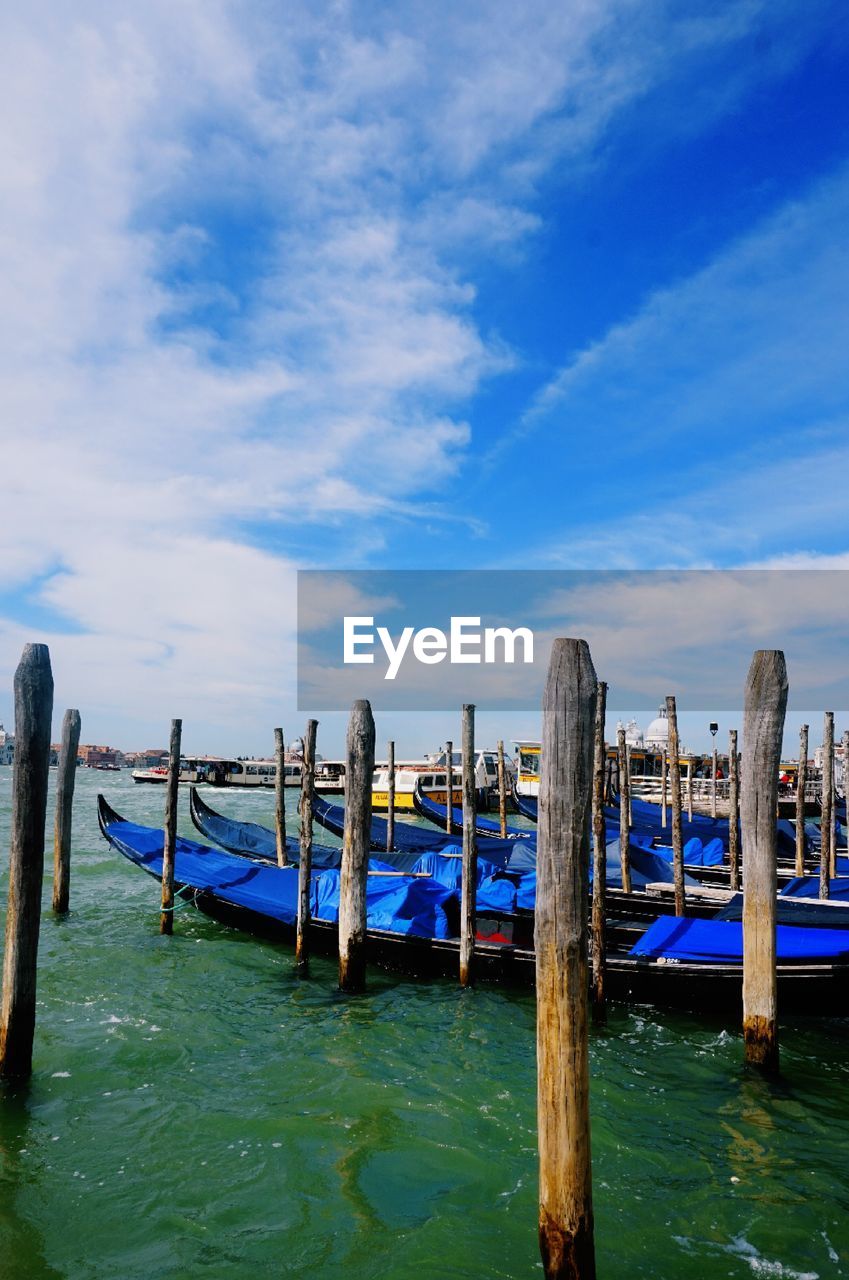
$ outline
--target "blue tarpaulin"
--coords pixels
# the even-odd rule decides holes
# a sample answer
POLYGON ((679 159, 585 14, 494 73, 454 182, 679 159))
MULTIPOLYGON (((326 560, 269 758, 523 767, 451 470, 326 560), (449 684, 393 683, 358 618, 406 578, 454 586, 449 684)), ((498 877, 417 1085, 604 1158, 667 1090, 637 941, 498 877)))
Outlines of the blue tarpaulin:
MULTIPOLYGON (((292 926, 297 920, 298 870, 257 863, 178 837, 175 856, 175 883, 214 894, 221 901, 245 908, 292 926)), ((369 875, 367 882, 367 924, 371 928, 426 937, 451 937, 442 903, 453 896, 453 890, 432 880, 391 875, 386 877, 369 875)), ((116 820, 107 825, 105 835, 120 852, 156 877, 162 876, 163 831, 116 820)), ((339 871, 331 869, 318 872, 313 878, 313 911, 320 919, 337 920, 339 871)), ((383 864, 373 859, 369 867, 380 870, 383 864)))
MULTIPOLYGON (((700 963, 742 963, 743 924, 738 922, 670 917, 661 917, 652 924, 631 950, 630 955, 700 963)), ((806 960, 849 959, 849 929, 806 928, 791 926, 776 926, 777 955, 779 960, 806 960)))

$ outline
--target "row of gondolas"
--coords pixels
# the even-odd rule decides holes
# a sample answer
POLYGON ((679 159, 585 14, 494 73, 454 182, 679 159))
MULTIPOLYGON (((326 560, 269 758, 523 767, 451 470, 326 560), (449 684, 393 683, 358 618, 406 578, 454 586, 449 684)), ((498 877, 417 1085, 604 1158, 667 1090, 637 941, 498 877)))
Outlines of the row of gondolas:
MULTIPOLYGON (((614 998, 736 1013, 741 1005, 743 896, 729 889, 728 820, 699 816, 683 820, 687 915, 674 916, 670 835, 656 806, 633 799, 630 829, 631 893, 623 892, 619 851, 619 809, 607 807, 606 954, 607 994, 614 998)), ((387 852, 387 820, 373 816, 367 893, 368 955, 372 963, 414 974, 456 976, 458 969, 462 812, 440 806, 417 793, 416 809, 431 825, 395 822, 393 848, 387 852)), ((264 936, 292 941, 297 918, 298 841, 287 839, 289 867, 277 866, 275 832, 255 823, 230 819, 210 808, 193 788, 189 807, 195 827, 217 847, 177 838, 174 879, 180 896, 214 918, 264 936)), ((777 970, 781 1010, 842 1016, 849 1013, 849 857, 839 856, 828 900, 819 900, 819 875, 795 876, 796 834, 792 823, 778 820, 777 970)), ((536 800, 515 798, 528 827, 510 827, 504 839, 496 822, 478 816, 478 851, 476 973, 479 978, 519 984, 534 982, 533 926, 536 883, 536 800)), ((337 846, 313 841, 312 856, 310 947, 313 952, 336 954, 341 849, 337 846)), ((162 877, 163 831, 126 821, 100 795, 97 808, 102 833, 117 851, 154 876, 162 877)), ((344 809, 316 796, 313 803, 315 821, 338 838, 343 834, 344 809)), ((805 826, 806 864, 813 873, 819 861, 820 828, 812 823, 805 826)), ((836 847, 846 847, 846 807, 838 802, 835 824, 836 847)))

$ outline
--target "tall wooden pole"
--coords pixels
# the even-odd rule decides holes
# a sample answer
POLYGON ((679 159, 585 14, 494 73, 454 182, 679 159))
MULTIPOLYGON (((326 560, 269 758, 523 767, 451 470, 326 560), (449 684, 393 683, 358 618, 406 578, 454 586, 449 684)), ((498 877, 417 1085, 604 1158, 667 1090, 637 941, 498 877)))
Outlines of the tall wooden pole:
POLYGON ((15 750, 12 780, 12 801, 8 905, 6 921, 2 1000, 0 1016, 0 1076, 7 1079, 27 1079, 31 1073, 36 1010, 36 979, 44 862, 44 845, 53 695, 53 681, 48 646, 41 644, 26 644, 14 678, 15 750))
POLYGON ((507 806, 506 773, 503 741, 499 740, 497 744, 498 760, 498 780, 500 833, 502 839, 507 838, 507 806))
POLYGON ((589 846, 588 833, 593 767, 593 744, 597 680, 587 644, 581 640, 555 639, 544 693, 539 812, 535 933, 537 1013, 537 1085, 540 1176, 539 1241, 546 1280, 595 1280, 590 1135, 588 1036, 587 910, 589 846))
POLYGON ((396 792, 395 777, 395 740, 389 740, 387 751, 387 829, 386 852, 393 852, 395 843, 395 796, 396 792))
MULTIPOLYGON (((842 779, 843 789, 843 797, 846 808, 847 830, 847 854, 849 854, 849 805, 846 805, 847 797, 849 797, 849 730, 845 730, 843 734, 842 741, 843 775, 842 779)), ((836 851, 836 835, 835 837, 835 853, 836 851)))
POLYGON ((446 744, 446 830, 448 834, 452 834, 453 802, 453 742, 449 740, 446 744))
POLYGON ((593 858, 592 914, 592 972, 591 997, 593 1021, 600 1026, 606 1021, 605 975, 606 969, 606 939, 605 918, 606 896, 606 829, 604 809, 604 777, 606 758, 605 729, 607 684, 601 680, 598 685, 595 717, 594 740, 592 808, 593 858))
POLYGON ((713 819, 717 817, 717 781, 718 759, 717 749, 714 744, 712 755, 711 790, 711 811, 713 819))
POLYGON ((683 853, 681 785, 680 768, 680 748, 677 721, 677 710, 675 696, 666 696, 666 705, 668 725, 668 755, 671 779, 672 837, 675 914, 682 917, 686 910, 683 853))
POLYGON ((805 806, 807 779, 808 740, 809 726, 805 724, 800 727, 800 751, 797 775, 796 815, 796 847, 795 872, 798 877, 805 876, 805 806))
POLYGON ((624 728, 620 726, 617 731, 618 763, 620 778, 619 814, 621 876, 624 893, 631 893, 630 856, 629 829, 630 784, 624 728))
POLYGON ((833 828, 833 803, 834 745, 834 713, 828 710, 824 717, 822 780, 821 853, 819 897, 824 899, 829 897, 830 888, 829 881, 833 876, 832 845, 834 841, 833 828))
POLYGON ((776 813, 779 770, 788 685, 784 653, 761 650, 754 654, 745 686, 741 802, 744 879, 743 931, 743 1025, 746 1061, 772 1073, 778 1071, 777 981, 776 976, 776 813))
POLYGON ((729 731, 729 844, 730 888, 736 892, 740 888, 740 860, 739 856, 740 846, 739 817, 739 773, 738 734, 735 728, 729 731))
POLYGON ((53 911, 57 914, 66 914, 69 908, 70 872, 73 798, 76 778, 78 749, 81 729, 81 720, 79 710, 67 709, 63 717, 62 736, 58 762, 56 805, 54 832, 54 858, 53 911))
POLYGON ((687 796, 688 818, 692 822, 693 816, 693 775, 694 759, 691 755, 688 760, 687 789, 687 796))
POLYGON ((668 760, 668 754, 666 748, 662 748, 661 753, 662 774, 661 775, 661 826, 664 830, 667 825, 667 809, 668 787, 667 782, 668 760))
POLYGON ((631 746, 626 743, 625 754, 625 772, 627 779, 627 817, 629 830, 633 824, 632 803, 631 776, 631 762, 632 750, 631 746))
POLYGON ((475 743, 474 725, 475 709, 473 704, 464 704, 462 712, 462 759, 463 827, 461 896, 460 982, 463 987, 471 985, 473 978, 474 947, 476 923, 477 852, 476 829, 475 743))
POLYGON ((366 891, 371 829, 372 801, 372 782, 374 766, 375 728, 370 703, 366 700, 358 700, 353 704, 347 732, 346 752, 345 814, 340 879, 339 927, 339 986, 343 991, 351 993, 362 991, 365 985, 365 957, 367 917, 366 891))
POLYGON ((289 862, 287 850, 285 804, 285 748, 283 728, 274 728, 276 770, 275 783, 275 827, 277 862, 279 867, 285 867, 289 862))
POLYGON ((303 763, 301 775, 299 859, 298 872, 298 908, 296 932, 296 971, 301 976, 307 976, 309 968, 309 928, 311 916, 311 882, 313 819, 313 794, 316 738, 318 721, 310 718, 307 723, 303 744, 303 763))
POLYGON ((174 876, 178 806, 178 790, 180 770, 182 719, 172 719, 171 726, 168 773, 166 787, 166 803, 164 823, 160 933, 169 936, 173 931, 174 885, 174 876))

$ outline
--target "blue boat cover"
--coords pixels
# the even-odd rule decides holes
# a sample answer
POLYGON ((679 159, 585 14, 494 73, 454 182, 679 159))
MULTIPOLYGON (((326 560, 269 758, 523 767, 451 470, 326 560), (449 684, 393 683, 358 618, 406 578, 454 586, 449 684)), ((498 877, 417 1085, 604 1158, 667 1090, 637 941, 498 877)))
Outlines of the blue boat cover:
MULTIPOLYGON (((669 916, 658 918, 646 931, 629 953, 636 957, 662 958, 697 963, 742 963, 743 934, 741 922, 690 919, 669 916)), ((849 959, 849 929, 805 928, 779 924, 776 929, 777 958, 781 961, 816 961, 832 959, 849 959)))
MULTIPOLYGON (((297 868, 263 865, 177 837, 175 859, 175 883, 211 893, 222 902, 245 908, 293 927, 297 919, 297 868)), ((369 876, 367 883, 367 927, 430 938, 451 936, 443 904, 454 892, 430 879, 369 876)), ((162 877, 163 831, 123 821, 109 822, 105 834, 116 849, 152 875, 162 877)), ((313 904, 320 919, 336 920, 338 912, 338 871, 331 869, 318 872, 313 878, 313 904), (326 887, 321 883, 330 876, 326 887)))
MULTIPOLYGON (((419 813, 444 831, 447 819, 447 805, 435 801, 418 790, 414 802, 419 813)), ((501 839, 500 832, 500 823, 476 813, 475 818, 475 826, 478 832, 501 839)), ((524 840, 529 839, 536 840, 536 831, 532 829, 525 829, 507 826, 507 839, 511 840, 520 839, 524 840)), ((463 808, 452 804, 452 825, 460 832, 463 826, 463 808)))
MULTIPOLYGON (((819 875, 813 876, 797 877, 788 882, 780 891, 781 896, 787 897, 819 898, 819 875)), ((841 901, 849 900, 849 859, 843 858, 837 858, 837 869, 841 878, 829 879, 829 899, 841 901)))
MULTIPOLYGON (((452 838, 445 833, 396 820, 394 848, 396 853, 412 853, 418 855, 428 851, 442 849, 452 838)), ((344 807, 331 804, 322 797, 316 795, 313 800, 313 815, 317 822, 342 839, 344 831, 344 807)), ((515 843, 530 844, 530 841, 513 842, 478 836, 478 851, 490 861, 503 868, 511 855, 515 843)), ((386 852, 387 824, 385 819, 373 815, 371 827, 371 847, 376 853, 386 852)), ((392 860, 397 866, 397 859, 392 860)))

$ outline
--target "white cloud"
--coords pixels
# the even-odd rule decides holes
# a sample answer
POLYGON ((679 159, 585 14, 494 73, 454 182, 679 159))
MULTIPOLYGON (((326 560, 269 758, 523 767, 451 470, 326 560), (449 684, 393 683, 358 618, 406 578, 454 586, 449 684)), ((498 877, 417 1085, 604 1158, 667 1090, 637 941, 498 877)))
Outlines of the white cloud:
MULTIPOLYGON (((685 57, 724 48, 765 19, 765 4, 737 5, 737 22, 675 23, 660 4, 638 7, 625 0, 584 0, 564 11, 538 0, 520 10, 506 3, 365 12, 345 2, 275 8, 225 0, 63 7, 37 0, 9 21, 0 53, 0 107, 3 113, 0 218, 3 520, 0 524, 0 589, 14 589, 61 568, 41 589, 41 601, 76 622, 81 633, 56 641, 72 666, 76 695, 165 707, 182 688, 241 718, 277 688, 255 651, 277 654, 292 622, 289 561, 255 542, 281 544, 278 530, 363 517, 440 518, 425 498, 456 473, 469 447, 466 402, 482 383, 514 358, 475 321, 473 287, 455 263, 474 235, 479 252, 508 252, 539 227, 533 184, 558 155, 590 161, 612 118, 685 57)), ((5 670, 14 665, 20 629, 8 626, 2 650, 5 670)), ((374 540, 376 531, 354 528, 347 546, 374 540)))

